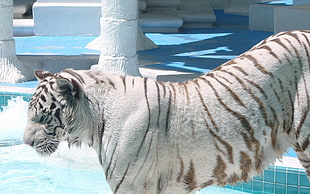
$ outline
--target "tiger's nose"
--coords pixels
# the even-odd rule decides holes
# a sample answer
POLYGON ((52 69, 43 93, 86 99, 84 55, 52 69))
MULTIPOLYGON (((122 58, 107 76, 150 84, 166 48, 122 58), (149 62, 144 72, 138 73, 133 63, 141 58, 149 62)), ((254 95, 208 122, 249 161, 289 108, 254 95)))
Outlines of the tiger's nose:
POLYGON ((23 139, 25 144, 30 146, 33 147, 34 145, 34 141, 35 143, 34 138, 28 137, 25 133, 24 138, 25 139, 23 139))
POLYGON ((35 137, 37 132, 38 131, 32 128, 26 128, 24 132, 23 140, 25 144, 33 147, 35 144, 35 137))
POLYGON ((27 142, 26 144, 32 147, 34 146, 34 141, 29 141, 31 142, 27 142))

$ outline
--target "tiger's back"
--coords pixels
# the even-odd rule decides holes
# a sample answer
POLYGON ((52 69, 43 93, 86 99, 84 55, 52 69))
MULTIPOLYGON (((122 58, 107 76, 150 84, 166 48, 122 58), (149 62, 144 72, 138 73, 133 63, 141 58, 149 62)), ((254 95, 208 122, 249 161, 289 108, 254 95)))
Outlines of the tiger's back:
MULTIPOLYGON (((284 153, 290 145, 295 149, 301 162, 310 175, 310 134, 309 102, 310 82, 309 61, 310 31, 293 31, 275 35, 263 41, 244 54, 226 63, 209 73, 191 81, 177 83, 165 82, 158 82, 145 78, 113 75, 100 71, 80 71, 66 70, 58 74, 37 75, 45 87, 55 84, 49 91, 55 96, 59 95, 67 98, 69 89, 75 95, 70 98, 74 105, 63 108, 63 114, 57 122, 61 121, 70 134, 71 142, 86 142, 96 150, 108 181, 114 193, 189 193, 211 185, 223 185, 249 179, 260 172, 284 153), (62 86, 63 82, 56 81, 60 78, 67 79, 66 87, 62 86), (87 112, 87 119, 80 117, 79 112, 87 112)), ((37 94, 34 100, 36 104, 40 103, 41 96, 37 94)), ((26 143, 33 139, 25 133, 26 143)), ((31 124, 27 130, 31 132, 31 124)))

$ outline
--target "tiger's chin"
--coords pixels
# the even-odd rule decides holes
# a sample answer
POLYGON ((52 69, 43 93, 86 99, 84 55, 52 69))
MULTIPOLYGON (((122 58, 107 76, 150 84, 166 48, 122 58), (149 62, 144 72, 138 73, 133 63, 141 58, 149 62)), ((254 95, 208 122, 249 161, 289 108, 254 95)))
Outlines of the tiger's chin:
POLYGON ((60 142, 56 139, 44 139, 41 141, 35 142, 32 146, 36 151, 38 153, 42 156, 48 156, 55 152, 57 149, 60 142))
POLYGON ((33 141, 29 143, 26 143, 30 146, 35 149, 38 154, 42 156, 49 156, 56 151, 60 142, 59 140, 50 138, 44 138, 42 139, 38 139, 33 141))
POLYGON ((55 152, 57 149, 60 143, 63 139, 65 137, 59 137, 55 135, 46 135, 46 128, 42 125, 36 123, 32 123, 26 128, 26 132, 24 134, 24 142, 25 144, 30 146, 35 149, 38 154, 42 156, 48 156, 55 152))

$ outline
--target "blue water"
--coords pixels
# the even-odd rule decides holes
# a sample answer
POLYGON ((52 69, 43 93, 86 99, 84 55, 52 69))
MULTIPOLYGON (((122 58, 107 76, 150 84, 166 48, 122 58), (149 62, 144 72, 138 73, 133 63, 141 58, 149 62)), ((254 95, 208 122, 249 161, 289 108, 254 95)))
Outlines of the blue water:
POLYGON ((1 166, 0 171, 0 193, 111 193, 107 184, 104 180, 102 169, 90 169, 92 170, 84 169, 70 168, 70 166, 64 167, 53 163, 53 160, 47 161, 40 157, 29 147, 25 145, 13 145, 15 146, 0 147, 0 162, 1 166))
POLYGON ((31 88, 35 88, 37 86, 38 82, 37 80, 32 80, 34 81, 30 81, 19 83, 0 83, 0 86, 9 86, 18 87, 31 88))

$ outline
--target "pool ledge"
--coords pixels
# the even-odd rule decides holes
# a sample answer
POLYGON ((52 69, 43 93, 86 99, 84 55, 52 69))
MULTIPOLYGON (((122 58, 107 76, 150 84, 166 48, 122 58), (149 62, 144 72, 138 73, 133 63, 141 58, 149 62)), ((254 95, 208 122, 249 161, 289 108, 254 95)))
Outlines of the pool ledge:
POLYGON ((29 94, 34 93, 35 89, 36 88, 27 88, 23 87, 7 86, 0 86, 0 91, 3 92, 18 93, 25 93, 29 94))
POLYGON ((297 168, 304 169, 300 162, 299 162, 298 158, 295 157, 283 156, 282 159, 278 159, 274 164, 274 166, 280 166, 284 167, 297 168))

